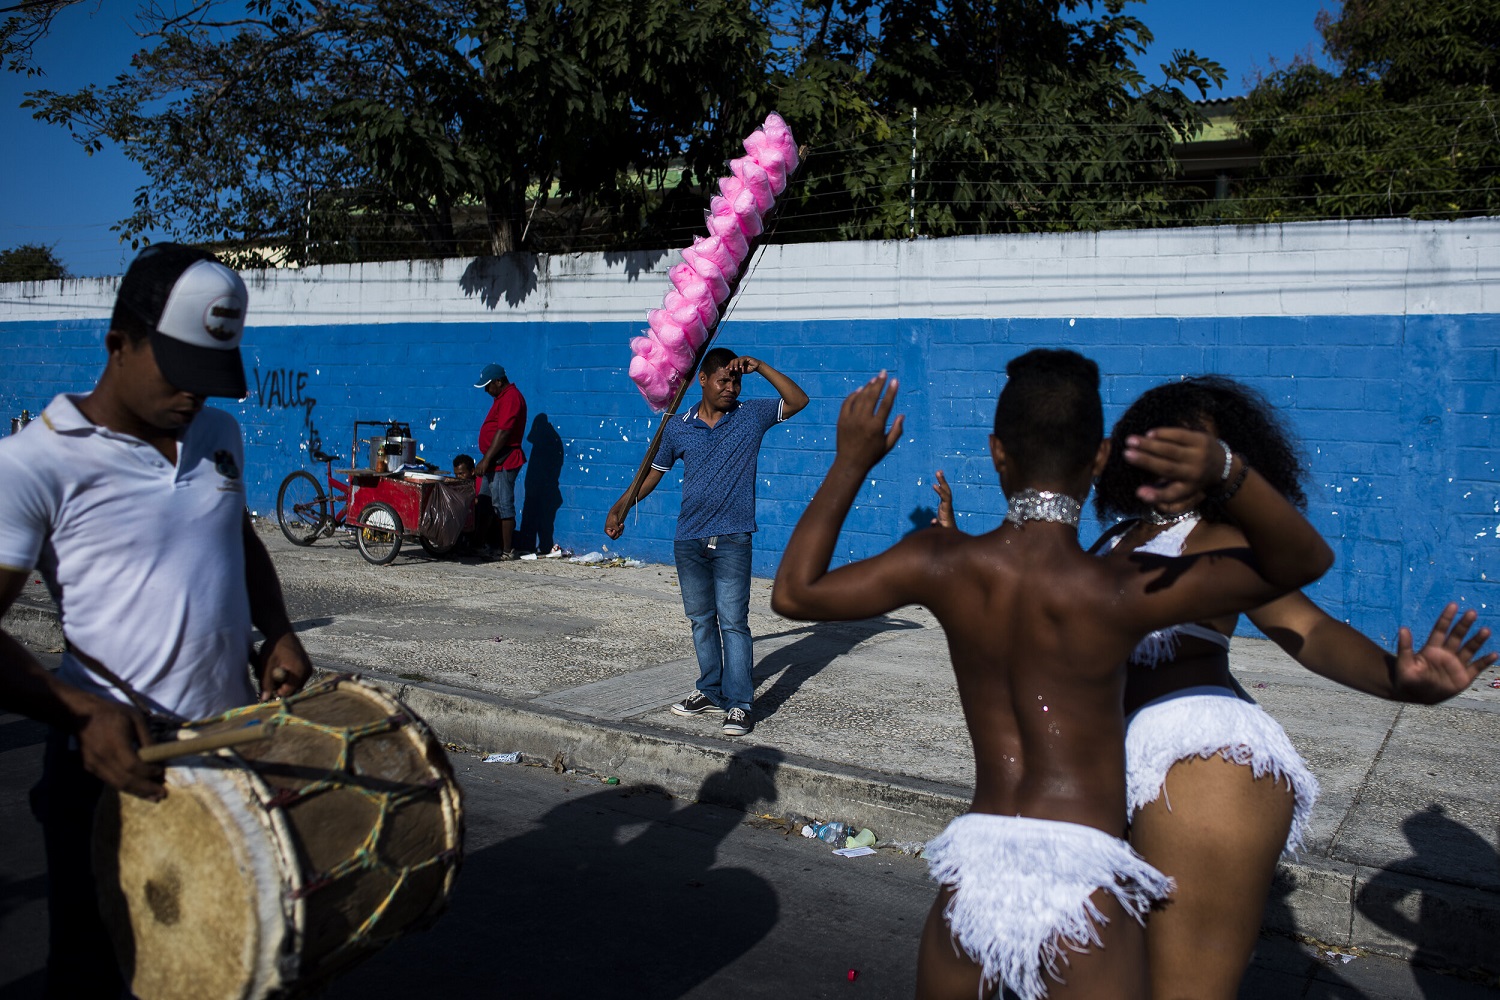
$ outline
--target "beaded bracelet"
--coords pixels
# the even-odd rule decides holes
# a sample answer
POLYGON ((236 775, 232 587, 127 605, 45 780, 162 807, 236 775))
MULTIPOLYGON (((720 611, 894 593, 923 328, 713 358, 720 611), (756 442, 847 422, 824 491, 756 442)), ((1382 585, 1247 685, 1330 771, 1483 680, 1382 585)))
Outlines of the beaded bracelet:
POLYGON ((1231 484, 1214 495, 1214 499, 1221 504, 1227 502, 1240 490, 1247 478, 1250 468, 1249 464, 1244 462, 1239 473, 1231 484))

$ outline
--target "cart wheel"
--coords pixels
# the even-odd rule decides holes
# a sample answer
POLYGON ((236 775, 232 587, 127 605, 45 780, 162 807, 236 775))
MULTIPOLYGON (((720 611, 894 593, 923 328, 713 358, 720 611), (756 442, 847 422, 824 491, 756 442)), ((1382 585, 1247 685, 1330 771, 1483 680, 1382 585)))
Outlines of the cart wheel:
POLYGON ((402 541, 401 536, 403 529, 399 516, 391 506, 378 502, 372 502, 364 507, 359 518, 360 526, 356 539, 361 554, 369 562, 376 565, 385 565, 394 560, 399 553, 402 541))
POLYGON ((277 519, 284 536, 294 544, 301 546, 311 545, 330 521, 329 500, 315 478, 305 471, 297 471, 287 476, 280 485, 277 500, 277 519))
POLYGON ((439 546, 435 545, 424 536, 419 537, 420 544, 423 549, 430 557, 437 558, 442 558, 447 556, 457 548, 457 541, 447 546, 439 546))

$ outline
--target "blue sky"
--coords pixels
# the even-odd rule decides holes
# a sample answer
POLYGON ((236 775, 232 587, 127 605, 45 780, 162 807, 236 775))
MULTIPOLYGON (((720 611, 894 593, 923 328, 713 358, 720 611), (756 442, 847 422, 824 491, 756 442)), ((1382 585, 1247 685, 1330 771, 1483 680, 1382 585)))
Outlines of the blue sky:
MULTIPOLYGON (((52 34, 38 51, 47 77, 27 79, 10 74, 0 75, 0 192, 0 249, 33 242, 51 246, 74 276, 121 274, 133 253, 109 228, 130 211, 133 195, 146 178, 139 169, 110 147, 90 157, 62 129, 32 121, 29 112, 17 108, 26 91, 41 88, 69 91, 91 83, 106 84, 128 66, 130 55, 140 46, 129 19, 139 5, 127 0, 85 0, 59 15, 52 34)), ((1127 8, 1146 23, 1157 38, 1150 53, 1137 63, 1150 79, 1173 49, 1190 48, 1223 64, 1229 73, 1219 97, 1243 94, 1257 69, 1268 69, 1273 60, 1284 64, 1300 53, 1322 60, 1314 19, 1321 8, 1334 8, 1337 0, 1265 0, 1259 3, 1205 3, 1200 0, 1149 0, 1127 8)))

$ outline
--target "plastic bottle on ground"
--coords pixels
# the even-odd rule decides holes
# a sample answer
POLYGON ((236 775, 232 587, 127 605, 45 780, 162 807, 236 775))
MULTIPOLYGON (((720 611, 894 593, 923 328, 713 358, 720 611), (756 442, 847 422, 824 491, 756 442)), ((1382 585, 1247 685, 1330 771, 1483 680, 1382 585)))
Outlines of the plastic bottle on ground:
POLYGON ((849 824, 835 821, 814 826, 814 830, 818 839, 836 847, 842 847, 851 829, 849 824))

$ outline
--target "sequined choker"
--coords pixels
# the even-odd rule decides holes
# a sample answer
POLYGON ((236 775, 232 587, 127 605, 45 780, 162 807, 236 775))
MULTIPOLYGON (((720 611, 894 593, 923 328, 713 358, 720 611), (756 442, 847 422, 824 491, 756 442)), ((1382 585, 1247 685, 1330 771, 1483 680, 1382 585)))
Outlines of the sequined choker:
POLYGON ((1026 521, 1037 521, 1059 523, 1075 527, 1079 524, 1082 505, 1077 499, 1059 492, 1024 489, 1009 498, 1009 508, 1005 518, 1006 522, 1023 528, 1026 521))
POLYGON ((1178 523, 1189 518, 1197 518, 1198 512, 1196 508, 1190 508, 1175 515, 1162 515, 1153 508, 1147 511, 1145 517, 1148 522, 1156 526, 1167 526, 1178 523))

